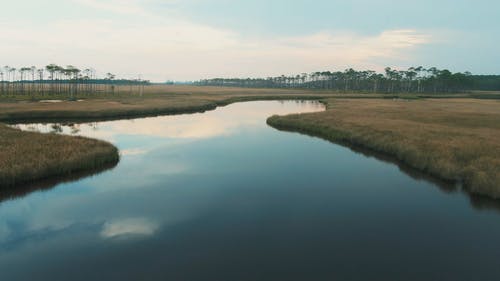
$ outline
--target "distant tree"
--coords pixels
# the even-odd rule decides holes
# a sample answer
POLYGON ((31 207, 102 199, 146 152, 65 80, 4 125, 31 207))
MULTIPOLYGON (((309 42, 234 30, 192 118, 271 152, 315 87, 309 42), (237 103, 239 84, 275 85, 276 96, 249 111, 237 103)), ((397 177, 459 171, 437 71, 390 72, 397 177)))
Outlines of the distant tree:
POLYGON ((268 77, 264 79, 260 78, 245 78, 241 79, 237 78, 223 78, 205 79, 194 83, 198 85, 221 86, 284 88, 328 89, 337 91, 352 92, 393 93, 401 92, 408 93, 426 93, 449 92, 454 91, 458 92, 471 89, 476 86, 475 81, 481 81, 482 85, 488 85, 488 89, 495 88, 500 90, 500 76, 490 76, 482 77, 474 76, 469 73, 453 73, 448 70, 440 70, 434 67, 426 69, 421 66, 416 67, 411 67, 406 70, 398 70, 387 67, 382 74, 371 70, 358 71, 351 68, 341 71, 334 72, 328 71, 305 73, 299 75, 268 77))
POLYGON ((1 83, 0 90, 0 95, 3 96, 4 96, 5 92, 4 77, 4 73, 2 69, 0 69, 0 79, 1 83))

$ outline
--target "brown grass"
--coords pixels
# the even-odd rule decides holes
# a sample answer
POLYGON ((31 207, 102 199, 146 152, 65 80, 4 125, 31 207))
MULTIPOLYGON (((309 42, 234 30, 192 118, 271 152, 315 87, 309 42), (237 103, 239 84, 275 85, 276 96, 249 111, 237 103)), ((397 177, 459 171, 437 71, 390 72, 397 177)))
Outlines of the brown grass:
POLYGON ((461 181, 472 192, 500 198, 500 102, 492 100, 452 99, 434 99, 413 101, 372 99, 368 100, 327 99, 328 108, 325 112, 285 116, 273 116, 267 122, 276 128, 301 132, 316 135, 335 142, 344 142, 365 147, 389 155, 410 166, 443 179, 461 181))
MULTIPOLYGON (((125 87, 116 91, 126 91, 112 95, 80 96, 86 100, 80 102, 42 103, 32 100, 27 96, 20 96, 0 99, 0 120, 9 122, 52 120, 56 121, 75 120, 95 120, 114 119, 171 114, 198 112, 214 109, 218 106, 240 101, 272 99, 308 99, 325 97, 325 94, 295 90, 248 89, 180 86, 151 86, 145 88, 144 96, 130 95, 125 87)), ((103 142, 84 138, 23 132, 0 125, 0 186, 9 186, 32 181, 53 176, 60 176, 83 170, 93 170, 109 163, 118 161, 118 150, 110 144, 103 142)), ((45 99, 63 99, 68 97, 46 96, 38 98, 45 99)))
MULTIPOLYGON (((323 93, 310 92, 297 90, 275 90, 224 88, 181 86, 151 86, 146 88, 144 96, 121 94, 88 97, 84 96, 85 101, 77 102, 66 101, 59 103, 43 103, 27 100, 8 101, 0 102, 0 120, 8 122, 21 121, 31 121, 51 119, 61 121, 75 119, 112 119, 145 116, 198 112, 214 109, 218 106, 240 101, 271 99, 303 99, 320 98, 330 96, 323 93)), ((46 97, 54 100, 59 97, 46 97)))
MULTIPOLYGON (((118 88, 116 94, 85 95, 81 95, 76 98, 85 100, 81 102, 41 103, 28 96, 21 96, 0 98, 0 121, 12 122, 17 121, 35 121, 51 119, 61 121, 79 119, 93 119, 98 120, 161 115, 198 112, 214 109, 218 106, 240 101, 291 99, 316 99, 332 97, 341 98, 382 98, 387 96, 377 94, 341 93, 324 90, 280 89, 259 89, 219 87, 176 86, 159 85, 145 86, 144 95, 140 97, 137 93, 129 94, 126 87, 118 88)), ((36 99, 67 99, 67 96, 43 96, 36 99)), ((409 98, 415 95, 401 95, 409 98)))
POLYGON ((80 137, 74 137, 51 134, 44 134, 28 132, 24 132, 0 124, 0 187, 4 188, 54 176, 68 175, 79 171, 96 169, 117 162, 119 158, 117 149, 112 145, 106 142, 80 137))
MULTIPOLYGON (((115 95, 79 96, 83 102, 42 103, 19 97, 0 99, 0 120, 8 122, 48 120, 62 121, 69 120, 92 120, 115 119, 206 111, 238 101, 290 99, 325 99, 329 107, 327 112, 270 118, 269 123, 277 128, 295 130, 320 136, 333 141, 347 142, 387 154, 413 167, 444 179, 462 180, 472 191, 500 198, 499 160, 500 118, 500 102, 493 100, 459 99, 434 99, 410 101, 385 99, 389 96, 369 94, 347 94, 318 90, 282 89, 253 89, 162 85, 145 87, 144 95, 129 94, 126 87, 118 89, 115 95)), ((5 182, 15 182, 24 178, 33 179, 68 171, 64 167, 76 169, 79 163, 97 163, 93 160, 105 149, 110 156, 114 153, 112 147, 100 142, 106 149, 91 148, 97 141, 79 138, 33 135, 0 127, 1 144, 0 175, 5 182), (67 151, 69 158, 57 151, 67 151), (28 140, 37 138, 39 143, 28 140), (74 164, 68 166, 64 160, 74 164)), ((65 98, 47 95, 47 99, 65 98)), ((406 98, 415 96, 399 95, 406 98)))

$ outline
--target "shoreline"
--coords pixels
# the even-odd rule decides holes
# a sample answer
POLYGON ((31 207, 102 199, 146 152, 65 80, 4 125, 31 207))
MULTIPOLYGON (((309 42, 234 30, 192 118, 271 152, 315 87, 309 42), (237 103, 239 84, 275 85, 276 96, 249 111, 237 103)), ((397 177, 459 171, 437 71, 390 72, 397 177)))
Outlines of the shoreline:
POLYGON ((454 183, 462 186, 464 191, 495 199, 500 199, 500 176, 495 174, 495 170, 500 168, 497 161, 489 170, 478 170, 466 165, 471 163, 463 163, 457 164, 437 156, 431 157, 427 154, 437 151, 427 151, 417 146, 408 148, 407 138, 402 140, 395 136, 390 143, 384 142, 386 138, 383 134, 391 134, 391 132, 370 130, 356 124, 343 123, 340 121, 338 126, 332 123, 322 123, 320 119, 326 119, 320 115, 336 113, 339 107, 332 107, 333 101, 326 101, 327 107, 326 111, 319 113, 294 114, 283 116, 274 115, 268 118, 266 122, 270 126, 278 130, 298 133, 323 139, 327 141, 351 148, 358 148, 376 153, 392 159, 394 163, 403 165, 436 179, 454 183), (439 163, 433 162, 439 159, 439 163))
MULTIPOLYGON (((168 96, 164 98, 164 103, 155 107, 146 103, 140 108, 129 108, 125 106, 107 110, 84 111, 72 108, 59 111, 38 110, 34 111, 21 111, 0 115, 0 121, 11 123, 36 122, 80 122, 118 120, 171 115, 201 113, 234 103, 240 102, 270 100, 317 100, 325 105, 325 111, 316 113, 296 114, 285 116, 272 116, 267 119, 267 124, 279 130, 297 132, 324 139, 341 145, 357 147, 385 155, 390 159, 437 179, 452 182, 463 182, 467 191, 488 196, 492 198, 500 198, 500 191, 495 186, 495 177, 488 184, 487 188, 481 187, 481 178, 473 179, 475 170, 469 171, 467 175, 462 172, 436 169, 430 161, 436 158, 426 156, 427 151, 418 149, 410 152, 424 155, 427 160, 423 162, 403 150, 397 142, 382 145, 372 143, 361 135, 354 133, 347 128, 340 128, 328 123, 326 119, 307 120, 302 117, 321 115, 334 112, 340 108, 332 105, 338 101, 345 99, 329 95, 287 94, 272 95, 233 95, 211 96, 210 99, 196 95, 180 96, 185 99, 181 105, 175 103, 168 96), (323 122, 313 122, 318 120, 323 122)), ((345 100, 367 101, 372 100, 394 102, 393 100, 380 97, 353 99, 347 96, 345 100)), ((65 174, 51 174, 43 179, 64 175, 65 174)), ((370 131, 377 136, 377 131, 370 131)), ((99 102, 110 102, 105 99, 99 102)), ((97 166, 92 166, 93 170, 97 166)))
MULTIPOLYGON (((118 149, 112 144, 101 140, 82 137, 29 132, 9 127, 3 124, 15 125, 30 122, 75 122, 108 121, 151 117, 175 115, 201 113, 239 102, 259 101, 298 100, 318 100, 325 97, 321 96, 310 96, 283 95, 279 96, 244 96, 230 97, 213 102, 207 102, 184 107, 167 106, 160 108, 124 109, 119 111, 105 111, 91 112, 67 110, 63 111, 23 111, 15 113, 0 115, 0 119, 4 124, 0 123, 0 141, 8 151, 9 139, 5 131, 16 132, 16 138, 29 138, 36 136, 42 141, 49 138, 56 139, 63 143, 72 140, 85 140, 89 143, 83 147, 76 145, 71 149, 81 149, 98 146, 105 150, 97 153, 91 149, 87 154, 81 155, 76 159, 68 162, 63 159, 53 159, 43 167, 29 167, 29 163, 22 162, 14 163, 22 159, 21 155, 4 157, 14 159, 9 166, 27 166, 14 173, 0 170, 0 191, 4 193, 20 192, 24 191, 26 186, 32 187, 45 182, 55 181, 59 178, 70 178, 76 174, 95 174, 109 169, 117 165, 120 157, 118 149), (31 172, 31 169, 41 168, 43 172, 31 172)), ((37 155, 41 158, 47 156, 48 152, 39 149, 35 151, 31 151, 31 155, 37 155)), ((15 139, 9 146, 16 146, 15 139)))
POLYGON ((28 111, 22 111, 0 114, 0 123, 11 124, 11 125, 27 123, 46 122, 88 122, 111 121, 163 116, 202 113, 214 110, 218 108, 241 102, 262 101, 288 101, 299 100, 320 101, 328 96, 292 95, 283 95, 279 96, 251 96, 229 97, 214 101, 198 100, 194 101, 201 104, 182 106, 171 106, 167 105, 160 107, 130 108, 125 108, 118 110, 88 111, 74 110, 64 110, 48 111, 44 110, 28 111))
POLYGON ((117 165, 120 158, 118 149, 113 144, 100 140, 82 137, 40 133, 23 131, 0 124, 0 143, 2 147, 0 154, 0 193, 11 193, 15 190, 24 190, 26 186, 30 186, 63 177, 70 177, 79 175, 83 173, 95 173, 106 170, 117 165))

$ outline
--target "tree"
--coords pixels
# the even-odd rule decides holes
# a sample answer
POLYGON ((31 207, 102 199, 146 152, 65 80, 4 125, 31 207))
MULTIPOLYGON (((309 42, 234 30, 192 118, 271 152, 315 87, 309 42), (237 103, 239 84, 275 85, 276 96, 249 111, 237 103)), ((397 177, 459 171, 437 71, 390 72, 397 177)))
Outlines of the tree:
POLYGON ((31 71, 31 67, 23 67, 19 70, 21 78, 20 79, 20 83, 21 93, 24 94, 25 94, 25 86, 27 78, 26 79, 27 74, 31 71))
POLYGON ((39 94, 44 95, 44 86, 43 82, 44 78, 44 69, 42 68, 40 69, 38 69, 37 72, 39 80, 38 91, 39 94))
POLYGON ((4 73, 0 68, 0 79, 1 81, 0 94, 2 97, 5 93, 4 82, 4 73))
POLYGON ((114 86, 112 83, 112 82, 115 78, 116 76, 113 74, 108 72, 106 75, 105 81, 106 80, 108 80, 110 83, 110 88, 112 93, 114 94, 115 87, 114 86))
MULTIPOLYGON (((38 69, 36 66, 16 68, 8 66, 0 68, 0 95, 6 95, 27 94, 34 95, 39 94, 43 95, 48 94, 52 95, 56 94, 61 95, 67 95, 72 98, 81 91, 88 94, 97 93, 98 89, 105 93, 115 93, 115 85, 131 85, 131 91, 133 86, 138 85, 137 90, 142 93, 145 85, 149 84, 150 82, 141 78, 132 80, 121 79, 117 80, 115 75, 110 73, 104 78, 98 78, 95 70, 88 68, 83 72, 75 66, 69 65, 62 67, 55 64, 50 64, 38 69), (45 73, 48 72, 48 80, 46 80, 45 73)), ((254 79, 249 79, 249 87, 254 83, 254 79)), ((220 79, 221 83, 225 81, 220 79)))
POLYGON ((55 73, 56 73, 59 67, 58 66, 54 64, 49 64, 51 65, 47 65, 45 68, 49 73, 49 79, 51 80, 50 91, 53 95, 55 91, 54 81, 55 77, 55 73))
POLYGON ((410 67, 405 73, 404 71, 405 79, 406 77, 408 83, 407 86, 406 92, 410 92, 412 89, 412 83, 415 78, 416 78, 418 73, 417 73, 415 68, 414 67, 410 67))
MULTIPOLYGON (((351 68, 341 71, 334 72, 328 71, 305 73, 299 75, 268 77, 264 79, 258 78, 246 78, 242 79, 236 78, 224 79, 226 78, 205 79, 194 83, 198 85, 251 87, 286 88, 328 89, 338 91, 350 92, 395 93, 399 92, 410 93, 422 93, 458 91, 463 91, 473 88, 475 77, 466 73, 452 73, 447 70, 440 70, 434 67, 427 69, 419 66, 417 67, 411 67, 406 70, 399 70, 388 67, 381 74, 371 70, 358 71, 351 68)), ((496 87, 500 88, 500 76, 491 78, 487 77, 480 78, 489 83, 494 84, 486 79, 492 79, 499 82, 496 87)))

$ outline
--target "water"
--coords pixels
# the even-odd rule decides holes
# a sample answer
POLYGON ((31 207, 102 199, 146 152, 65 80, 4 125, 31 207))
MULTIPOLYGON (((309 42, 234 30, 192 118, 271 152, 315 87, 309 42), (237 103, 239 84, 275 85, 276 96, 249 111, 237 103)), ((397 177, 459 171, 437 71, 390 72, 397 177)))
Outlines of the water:
POLYGON ((65 126, 23 125, 23 129, 81 134, 111 141, 121 149, 122 159, 117 167, 100 174, 39 191, 14 199, 5 199, 0 204, 0 280, 333 280, 500 280, 500 219, 498 203, 477 198, 402 172, 398 166, 316 138, 274 130, 264 123, 269 115, 321 110, 321 105, 308 102, 252 102, 235 104, 206 113, 65 126))

